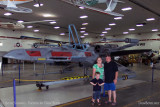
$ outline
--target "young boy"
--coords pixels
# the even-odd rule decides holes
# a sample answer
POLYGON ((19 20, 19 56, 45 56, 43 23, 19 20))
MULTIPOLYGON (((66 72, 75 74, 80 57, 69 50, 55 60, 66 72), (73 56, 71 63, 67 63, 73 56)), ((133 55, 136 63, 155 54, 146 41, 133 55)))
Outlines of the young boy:
POLYGON ((97 100, 97 102, 99 106, 101 105, 100 102, 100 96, 101 90, 101 86, 104 85, 103 81, 104 80, 100 79, 100 73, 98 72, 95 73, 96 78, 93 79, 93 81, 92 79, 90 83, 93 85, 93 96, 92 105, 96 104, 95 103, 96 98, 97 100))

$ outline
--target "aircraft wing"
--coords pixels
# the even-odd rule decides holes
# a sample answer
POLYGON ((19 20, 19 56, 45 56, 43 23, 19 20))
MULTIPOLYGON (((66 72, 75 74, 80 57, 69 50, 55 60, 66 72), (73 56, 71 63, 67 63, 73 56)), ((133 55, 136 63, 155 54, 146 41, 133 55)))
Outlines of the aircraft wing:
MULTIPOLYGON (((27 36, 20 36, 20 39, 30 39, 37 40, 41 40, 42 38, 31 37, 27 36)), ((43 40, 47 42, 60 43, 67 43, 69 42, 55 40, 47 39, 43 40)))
POLYGON ((55 20, 44 20, 40 21, 34 21, 26 22, 22 22, 22 24, 30 24, 37 23, 50 22, 51 22, 55 20))
POLYGON ((124 16, 124 15, 114 12, 108 11, 104 11, 104 10, 93 7, 80 4, 76 5, 79 6, 86 8, 86 9, 98 12, 110 15, 117 16, 124 16))
POLYGON ((140 53, 147 52, 151 51, 151 49, 140 49, 142 50, 138 49, 140 50, 125 50, 119 51, 111 52, 111 56, 119 56, 131 54, 136 54, 140 53))
MULTIPOLYGON (((33 1, 34 0, 9 0, 9 1, 14 3, 15 4, 21 4, 33 1)), ((3 5, 7 5, 8 4, 8 0, 0 0, 0 4, 3 5)))
POLYGON ((102 13, 115 16, 124 16, 124 15, 114 12, 108 11, 104 11, 104 10, 93 7, 82 4, 73 3, 66 0, 61 0, 69 4, 74 5, 79 7, 83 7, 89 10, 90 10, 102 13))
POLYGON ((59 41, 57 40, 45 39, 45 41, 50 42, 57 43, 61 43, 66 44, 64 43, 68 43, 70 42, 59 41))
POLYGON ((0 22, 1 25, 7 25, 11 24, 12 25, 14 23, 6 22, 0 22))

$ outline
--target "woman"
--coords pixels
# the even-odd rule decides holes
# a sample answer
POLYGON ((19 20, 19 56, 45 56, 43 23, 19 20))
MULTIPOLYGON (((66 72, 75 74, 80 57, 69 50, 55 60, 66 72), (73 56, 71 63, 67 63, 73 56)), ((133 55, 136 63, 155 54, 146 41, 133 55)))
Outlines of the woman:
POLYGON ((95 77, 95 73, 98 72, 100 73, 100 79, 104 80, 104 65, 102 63, 102 58, 100 57, 97 58, 97 63, 93 65, 93 71, 92 76, 93 80, 95 77))

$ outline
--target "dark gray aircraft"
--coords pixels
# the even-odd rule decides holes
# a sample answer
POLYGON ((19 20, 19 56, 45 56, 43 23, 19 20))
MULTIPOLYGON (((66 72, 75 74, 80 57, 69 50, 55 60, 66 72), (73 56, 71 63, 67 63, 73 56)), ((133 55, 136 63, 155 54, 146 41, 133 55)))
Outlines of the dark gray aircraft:
POLYGON ((34 62, 45 63, 64 62, 79 62, 85 65, 93 65, 93 64, 98 56, 105 56, 106 53, 110 53, 113 56, 117 56, 129 54, 139 53, 149 51, 151 50, 122 50, 135 45, 139 42, 135 39, 131 39, 127 38, 128 39, 124 39, 125 43, 131 43, 120 47, 118 47, 118 45, 113 44, 97 45, 81 44, 80 41, 77 45, 77 43, 66 45, 60 47, 56 46, 48 48, 43 48, 25 49, 19 49, 13 50, 3 56, 3 57, 8 58, 19 60, 26 60, 34 62))
MULTIPOLYGON (((24 49, 19 49, 13 50, 3 56, 3 57, 8 58, 19 60, 26 60, 34 62, 43 63, 65 62, 77 62, 82 64, 86 66, 93 65, 95 62, 98 56, 102 56, 101 57, 105 56, 106 53, 110 53, 113 56, 117 56, 129 54, 140 53, 148 51, 151 51, 149 50, 123 50, 129 47, 135 46, 140 41, 136 39, 129 39, 129 38, 118 40, 119 41, 123 41, 130 44, 128 44, 120 47, 118 45, 114 44, 96 45, 82 44, 77 32, 77 31, 74 25, 69 25, 69 45, 56 46, 48 48, 42 48, 24 49)), ((114 40, 112 39, 107 39, 110 40, 114 40)), ((104 40, 106 40, 105 38, 104 40)))
MULTIPOLYGON (((48 48, 44 48, 26 49, 19 49, 13 50, 3 56, 3 57, 8 58, 19 60, 25 60, 42 63, 46 63, 63 62, 72 62, 79 63, 83 64, 84 67, 88 67, 93 65, 95 62, 98 56, 104 57, 107 54, 105 53, 109 53, 113 56, 117 56, 129 54, 140 53, 148 51, 151 51, 149 50, 123 50, 129 47, 136 46, 139 41, 136 39, 130 39, 128 38, 121 40, 129 44, 119 47, 119 46, 114 44, 96 45, 82 44, 77 32, 77 31, 74 25, 69 25, 69 45, 56 46, 48 48)), ((118 65, 119 69, 122 73, 121 77, 125 78, 123 79, 129 78, 135 76, 135 73, 119 64, 118 65)), ((84 72, 86 76, 86 71, 84 71, 84 72)))

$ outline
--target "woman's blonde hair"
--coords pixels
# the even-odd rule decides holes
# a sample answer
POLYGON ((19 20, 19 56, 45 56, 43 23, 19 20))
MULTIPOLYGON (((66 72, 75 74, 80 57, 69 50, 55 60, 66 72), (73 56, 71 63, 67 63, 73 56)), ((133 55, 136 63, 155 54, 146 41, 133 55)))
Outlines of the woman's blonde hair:
POLYGON ((101 61, 102 59, 103 58, 99 57, 97 57, 96 62, 99 58, 101 58, 101 61))

